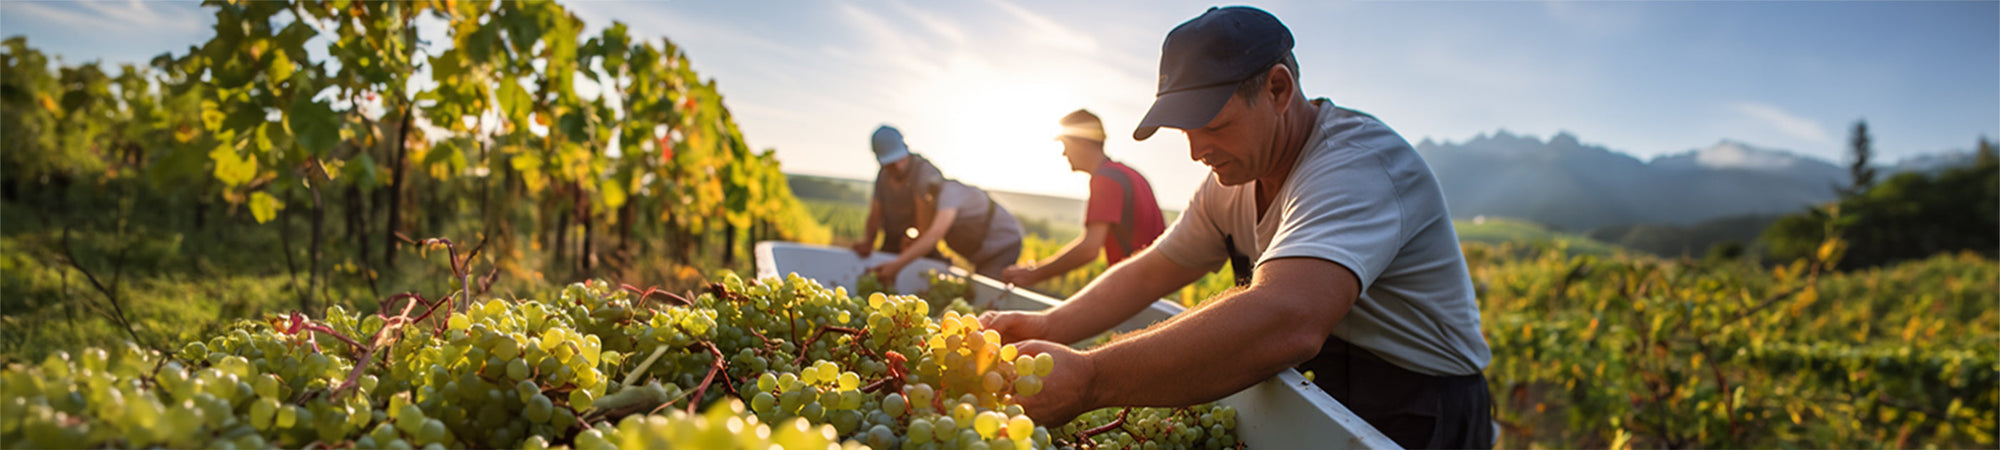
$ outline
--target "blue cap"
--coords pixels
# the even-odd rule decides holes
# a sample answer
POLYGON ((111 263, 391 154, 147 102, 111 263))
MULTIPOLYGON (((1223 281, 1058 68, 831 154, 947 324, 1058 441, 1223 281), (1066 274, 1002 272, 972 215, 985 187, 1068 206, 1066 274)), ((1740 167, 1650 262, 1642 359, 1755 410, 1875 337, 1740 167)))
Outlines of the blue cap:
POLYGON ((908 148, 901 133, 895 128, 887 125, 883 125, 874 132, 872 139, 872 148, 880 164, 887 165, 903 159, 909 155, 908 148))
POLYGON ((1268 12, 1252 7, 1233 6, 1211 8, 1201 15, 1179 25, 1168 34, 1163 45, 1158 88, 1155 101, 1133 134, 1134 140, 1145 140, 1163 126, 1184 129, 1202 128, 1215 117, 1233 94, 1237 84, 1260 73, 1289 54, 1294 45, 1293 37, 1286 26, 1268 12))

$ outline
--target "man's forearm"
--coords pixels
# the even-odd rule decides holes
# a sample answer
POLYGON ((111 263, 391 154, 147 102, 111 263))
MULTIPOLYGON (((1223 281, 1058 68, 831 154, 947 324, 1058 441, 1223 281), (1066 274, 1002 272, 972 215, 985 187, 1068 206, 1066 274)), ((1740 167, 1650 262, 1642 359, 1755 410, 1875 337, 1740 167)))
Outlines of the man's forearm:
POLYGON ((1160 255, 1147 250, 1127 262, 1112 268, 1069 299, 1049 311, 1047 340, 1064 343, 1074 343, 1103 332, 1131 317, 1165 295, 1199 278, 1204 271, 1184 268, 1160 255))
POLYGON ((1096 255, 1098 248, 1087 248, 1087 236, 1081 236, 1064 247, 1061 252, 1037 264, 1033 271, 1033 276, 1038 280, 1050 278, 1063 274, 1082 266, 1090 261, 1096 255))
POLYGON ((1285 307, 1285 302, 1269 299, 1270 293, 1251 290, 1218 301, 1209 307, 1194 311, 1161 328, 1115 342, 1086 353, 1097 369, 1092 386, 1094 404, 1101 406, 1179 406, 1214 401, 1248 387, 1313 357, 1326 336, 1317 332, 1319 327, 1304 323, 1315 312, 1285 307))

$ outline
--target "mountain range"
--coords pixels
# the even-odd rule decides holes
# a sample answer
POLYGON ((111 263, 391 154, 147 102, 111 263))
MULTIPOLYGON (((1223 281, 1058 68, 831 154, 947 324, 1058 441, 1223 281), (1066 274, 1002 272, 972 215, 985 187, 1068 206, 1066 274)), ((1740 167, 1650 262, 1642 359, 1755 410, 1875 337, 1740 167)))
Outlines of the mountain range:
MULTIPOLYGON (((1846 168, 1818 158, 1726 140, 1707 147, 1644 160, 1600 146, 1583 144, 1573 134, 1561 133, 1546 140, 1502 131, 1457 143, 1437 143, 1427 139, 1415 145, 1439 181, 1453 217, 1461 219, 1488 216, 1521 218, 1565 230, 1580 231, 1607 226, 1644 223, 1687 226, 1719 218, 1792 213, 1813 204, 1834 200, 1838 188, 1851 182, 1846 168)), ((1963 155, 1944 155, 1881 168, 1878 180, 1901 170, 1925 170, 1954 163, 1963 155)))

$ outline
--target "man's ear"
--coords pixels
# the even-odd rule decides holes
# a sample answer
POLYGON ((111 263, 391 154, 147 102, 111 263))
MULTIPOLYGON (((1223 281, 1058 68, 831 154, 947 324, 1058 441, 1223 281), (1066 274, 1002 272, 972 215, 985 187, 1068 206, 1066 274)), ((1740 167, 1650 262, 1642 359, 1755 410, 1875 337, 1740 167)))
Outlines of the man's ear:
POLYGON ((1269 70, 1266 77, 1266 85, 1262 94, 1267 96, 1266 100, 1270 101, 1274 108, 1281 111, 1289 108, 1289 102, 1295 97, 1298 90, 1296 77, 1285 64, 1274 64, 1269 70))

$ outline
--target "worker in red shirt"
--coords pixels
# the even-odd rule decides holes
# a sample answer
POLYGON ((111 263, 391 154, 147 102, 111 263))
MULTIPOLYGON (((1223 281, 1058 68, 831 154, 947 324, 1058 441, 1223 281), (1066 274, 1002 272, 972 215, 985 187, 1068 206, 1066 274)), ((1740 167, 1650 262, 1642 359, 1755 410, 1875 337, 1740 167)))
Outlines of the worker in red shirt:
POLYGON ((1108 265, 1115 265, 1149 245, 1164 231, 1165 222, 1148 181, 1134 169, 1108 158, 1104 150, 1105 134, 1100 118, 1081 108, 1061 119, 1062 131, 1058 138, 1063 144, 1065 156, 1072 170, 1091 174, 1091 179, 1084 233, 1068 244, 1057 254, 1027 266, 1010 266, 1003 271, 1002 280, 1013 284, 1026 285, 1056 277, 1082 266, 1095 259, 1101 248, 1108 265))

